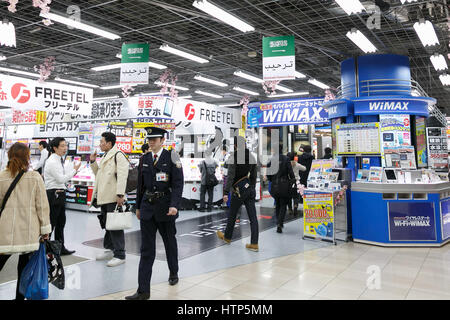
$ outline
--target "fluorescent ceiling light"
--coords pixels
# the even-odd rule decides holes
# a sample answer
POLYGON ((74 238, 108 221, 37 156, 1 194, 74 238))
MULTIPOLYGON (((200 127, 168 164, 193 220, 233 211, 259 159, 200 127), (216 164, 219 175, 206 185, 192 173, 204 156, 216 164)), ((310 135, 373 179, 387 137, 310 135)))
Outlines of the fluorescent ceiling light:
POLYGON ((327 85, 321 82, 316 80, 317 79, 309 79, 308 82, 309 83, 323 89, 328 89, 331 88, 327 85))
POLYGON ((216 85, 222 87, 226 87, 229 85, 223 82, 218 81, 207 78, 204 77, 200 75, 196 75, 194 78, 194 79, 205 82, 216 85))
POLYGON ((116 58, 117 58, 121 59, 122 57, 122 56, 119 52, 117 55, 116 53, 116 58))
POLYGON ((403 5, 405 2, 411 3, 414 2, 417 2, 417 0, 400 0, 403 5))
MULTIPOLYGON (((167 84, 167 87, 171 88, 174 87, 176 89, 184 91, 188 91, 189 89, 189 88, 178 86, 174 86, 170 84, 167 84)), ((164 83, 163 83, 159 81, 155 81, 154 84, 155 84, 162 87, 163 85, 164 87, 164 83)))
POLYGON ((165 44, 160 47, 160 50, 162 50, 179 56, 195 61, 199 63, 208 63, 209 61, 200 57, 181 50, 168 46, 170 45, 165 44))
MULTIPOLYGON (((121 88, 122 88, 126 85, 114 85, 112 86, 108 86, 100 87, 100 89, 105 90, 114 89, 121 88)), ((127 85, 131 87, 137 86, 138 85, 127 85)))
POLYGON ((100 100, 111 99, 115 99, 120 97, 117 95, 114 96, 109 96, 103 97, 93 98, 94 101, 100 100))
POLYGON ((258 96, 259 94, 259 93, 245 89, 244 89, 240 87, 237 86, 233 88, 233 90, 249 94, 250 95, 258 96))
POLYGON ((3 61, 7 59, 6 56, 0 56, 0 61, 3 61))
POLYGON ((346 36, 364 52, 367 53, 371 53, 377 51, 377 49, 366 36, 356 29, 352 29, 352 31, 347 32, 346 36))
POLYGON ((170 93, 168 92, 166 92, 162 94, 161 92, 152 92, 148 93, 140 93, 133 95, 136 96, 151 96, 162 95, 166 95, 170 93))
POLYGON ((55 81, 65 82, 66 83, 79 85, 94 88, 99 88, 99 86, 97 85, 90 84, 82 82, 74 81, 70 80, 62 79, 56 76, 55 81))
POLYGON ((191 95, 187 95, 185 96, 178 96, 178 98, 185 99, 190 99, 193 97, 191 95))
POLYGON ((292 89, 279 85, 278 84, 275 88, 279 90, 287 93, 291 93, 294 92, 292 89))
POLYGON ((419 97, 420 95, 419 91, 416 89, 414 89, 411 93, 412 97, 413 96, 419 97))
POLYGON ((266 95, 269 97, 284 97, 291 96, 308 95, 309 93, 309 91, 304 91, 300 92, 297 92, 282 94, 266 95))
POLYGON ((223 98, 223 96, 218 95, 202 91, 198 90, 196 90, 195 93, 211 97, 218 98, 223 98))
POLYGON ((237 103, 233 103, 235 104, 227 104, 219 105, 219 107, 227 107, 238 106, 241 104, 237 103))
POLYGON ((298 78, 306 78, 306 74, 305 76, 304 74, 297 71, 295 73, 295 77, 298 78))
POLYGON ((435 32, 433 25, 430 21, 426 20, 427 21, 416 22, 413 26, 421 41, 424 47, 429 46, 438 45, 439 41, 435 32))
POLYGON ((444 75, 440 75, 439 78, 443 85, 446 86, 450 86, 450 75, 446 74, 442 74, 444 75))
POLYGON ((364 7, 359 0, 335 0, 338 5, 349 15, 350 15, 354 13, 356 14, 359 13, 366 9, 364 7))
MULTIPOLYGON (((265 83, 263 82, 265 81, 260 78, 254 76, 242 71, 238 71, 234 72, 234 75, 260 84, 265 83)), ((281 91, 289 93, 293 92, 293 90, 289 88, 279 85, 277 85, 276 88, 277 89, 281 91)))
POLYGON ((431 56, 430 59, 436 71, 444 70, 448 69, 448 66, 444 56, 440 54, 435 54, 431 56))
POLYGON ((68 18, 52 13, 44 13, 46 14, 41 13, 40 16, 46 19, 49 19, 72 27, 78 29, 103 37, 107 38, 111 40, 115 40, 121 38, 120 36, 93 26, 84 23, 68 18))
POLYGON ((6 23, 4 23, 0 21, 0 35, 1 33, 0 41, 0 45, 2 45, 12 47, 16 47, 16 36, 15 29, 14 25, 10 22, 6 23))
MULTIPOLYGON (((91 68, 91 70, 96 71, 102 71, 116 69, 121 68, 121 63, 119 63, 115 64, 107 65, 96 67, 91 68)), ((168 68, 165 66, 157 63, 151 62, 149 62, 148 65, 153 68, 162 70, 168 68)))
POLYGON ((33 77, 40 78, 40 74, 27 72, 19 70, 12 69, 1 67, 0 66, 0 71, 8 72, 13 73, 29 76, 33 77))
POLYGON ((247 23, 231 14, 206 0, 197 0, 199 1, 194 1, 193 6, 199 9, 231 26, 243 32, 248 32, 253 31, 256 29, 247 23))

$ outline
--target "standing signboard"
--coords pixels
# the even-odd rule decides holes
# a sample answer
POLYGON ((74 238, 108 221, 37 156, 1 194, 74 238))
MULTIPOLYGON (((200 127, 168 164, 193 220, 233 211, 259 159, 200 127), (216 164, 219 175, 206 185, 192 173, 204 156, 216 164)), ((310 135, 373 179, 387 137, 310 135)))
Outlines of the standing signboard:
POLYGON ((304 236, 323 239, 332 240, 334 239, 334 215, 333 192, 326 192, 310 191, 306 190, 303 197, 304 201, 304 236))

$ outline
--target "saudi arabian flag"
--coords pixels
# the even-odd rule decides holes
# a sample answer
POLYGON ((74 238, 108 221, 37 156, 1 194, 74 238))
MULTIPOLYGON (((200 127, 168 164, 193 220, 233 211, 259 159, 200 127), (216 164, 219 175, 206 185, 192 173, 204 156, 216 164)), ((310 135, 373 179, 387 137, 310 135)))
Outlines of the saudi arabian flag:
POLYGON ((120 80, 120 85, 129 85, 148 84, 149 80, 149 43, 135 43, 133 44, 123 44, 122 47, 121 73, 120 80))
POLYGON ((285 80, 291 80, 295 79, 295 40, 294 36, 281 36, 279 37, 263 37, 263 77, 264 81, 285 80))

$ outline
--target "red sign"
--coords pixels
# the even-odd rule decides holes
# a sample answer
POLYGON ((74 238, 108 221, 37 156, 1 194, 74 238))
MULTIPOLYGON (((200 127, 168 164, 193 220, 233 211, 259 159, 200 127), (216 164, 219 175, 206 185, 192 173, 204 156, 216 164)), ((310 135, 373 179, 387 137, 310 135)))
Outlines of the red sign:
POLYGON ((126 153, 131 153, 132 151, 132 137, 117 137, 116 144, 118 149, 123 152, 126 153))
POLYGON ((17 102, 22 104, 28 102, 30 98, 30 90, 27 89, 27 86, 21 83, 17 83, 12 86, 11 91, 12 98, 17 102))
POLYGON ((23 112, 18 110, 14 110, 13 108, 12 121, 14 124, 29 123, 36 123, 36 111, 34 110, 27 111, 23 112))
POLYGON ((191 121, 194 118, 195 114, 195 110, 192 104, 191 105, 190 103, 186 105, 185 110, 185 115, 187 119, 187 120, 191 121))

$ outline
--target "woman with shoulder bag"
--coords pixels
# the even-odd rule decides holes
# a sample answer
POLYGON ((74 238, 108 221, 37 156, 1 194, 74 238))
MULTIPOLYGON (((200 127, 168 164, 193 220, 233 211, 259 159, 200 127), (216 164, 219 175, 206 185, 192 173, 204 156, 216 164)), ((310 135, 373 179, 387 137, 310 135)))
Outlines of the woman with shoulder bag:
POLYGON ((8 163, 6 169, 0 173, 0 202, 2 206, 0 210, 0 272, 12 254, 20 254, 18 266, 18 276, 16 294, 16 300, 24 300, 24 296, 19 291, 21 274, 33 252, 39 249, 40 241, 48 240, 51 230, 49 205, 46 194, 44 183, 39 173, 35 171, 29 171, 30 151, 28 147, 21 143, 16 143, 8 150, 8 163))
MULTIPOLYGON (((274 158, 269 162, 268 167, 272 174, 267 174, 267 178, 271 181, 271 188, 270 193, 275 200, 277 227, 277 233, 282 233, 282 229, 284 226, 284 221, 289 201, 291 202, 293 186, 295 183, 295 176, 289 158, 282 154, 282 145, 279 146, 278 161, 278 168, 272 168, 272 164, 277 165, 274 158)), ((277 157, 273 149, 272 152, 277 157)))

